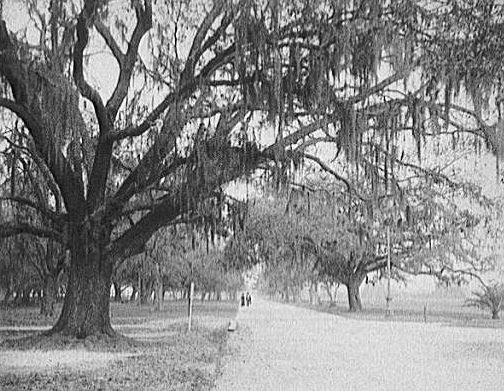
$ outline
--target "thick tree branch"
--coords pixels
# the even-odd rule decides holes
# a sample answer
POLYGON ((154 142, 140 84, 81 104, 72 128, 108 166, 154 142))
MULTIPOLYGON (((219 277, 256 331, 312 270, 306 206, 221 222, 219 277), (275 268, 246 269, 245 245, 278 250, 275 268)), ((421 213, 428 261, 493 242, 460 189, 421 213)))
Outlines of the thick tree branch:
POLYGON ((53 194, 55 201, 55 208, 57 213, 60 213, 62 210, 61 199, 62 199, 60 190, 55 180, 53 175, 44 160, 39 154, 35 147, 33 145, 30 149, 30 156, 33 160, 41 172, 45 180, 48 187, 53 194))
POLYGON ((285 136, 273 144, 266 148, 263 152, 264 155, 269 155, 273 159, 277 156, 282 154, 286 147, 296 144, 299 140, 301 140, 325 126, 329 123, 325 118, 324 120, 311 123, 309 125, 303 126, 299 129, 290 134, 285 136))
POLYGON ((121 50, 117 42, 110 31, 108 27, 100 20, 95 20, 94 25, 99 33, 103 38, 119 65, 123 64, 125 55, 121 50))
POLYGON ((213 2, 213 7, 206 15, 202 22, 201 22, 193 40, 185 65, 180 78, 183 84, 185 84, 191 80, 195 75, 194 75, 196 64, 203 52, 202 48, 203 42, 210 28, 222 11, 225 1, 217 0, 213 2))
POLYGON ((122 209, 122 205, 126 202, 136 193, 143 191, 146 186, 155 182, 160 179, 160 174, 164 168, 171 165, 175 160, 176 156, 170 156, 176 144, 177 137, 179 136, 186 122, 186 115, 174 105, 170 109, 164 122, 163 128, 152 146, 147 152, 134 170, 127 177, 117 191, 109 207, 115 210, 112 214, 116 214, 118 210, 122 209))
POLYGON ((167 108, 174 104, 182 104, 187 98, 193 94, 200 85, 217 69, 224 64, 231 60, 235 50, 234 44, 218 54, 203 67, 199 74, 186 84, 181 86, 177 90, 170 93, 149 113, 143 122, 136 126, 131 126, 121 130, 113 132, 109 135, 112 140, 118 140, 130 137, 138 136, 149 130, 161 116, 167 108))
MULTIPOLYGON (((34 142, 38 152, 44 161, 43 165, 48 167, 52 176, 56 181, 62 193, 69 211, 75 212, 83 204, 82 189, 82 183, 76 179, 68 161, 62 153, 54 148, 54 145, 47 140, 46 133, 42 128, 42 120, 36 118, 24 105, 5 98, 0 98, 0 106, 7 108, 17 115, 24 123, 32 136, 34 142)), ((12 82, 22 82, 16 79, 12 82)))
POLYGON ((144 35, 152 26, 152 9, 151 0, 144 0, 144 8, 137 2, 135 2, 135 10, 137 19, 137 23, 130 40, 126 54, 121 56, 117 53, 117 49, 113 49, 114 44, 111 40, 111 49, 115 56, 120 58, 119 64, 120 68, 119 78, 114 91, 106 106, 109 117, 113 120, 116 116, 119 109, 126 96, 133 72, 135 62, 137 58, 139 45, 144 35))
POLYGON ((387 255, 384 255, 380 256, 376 256, 371 263, 366 263, 364 269, 366 273, 369 273, 383 269, 387 266, 387 255))
POLYGON ((87 83, 84 77, 83 66, 83 54, 89 40, 89 28, 95 16, 100 5, 98 1, 94 0, 87 0, 79 16, 76 28, 77 34, 77 40, 75 44, 73 56, 73 74, 74 80, 81 94, 93 104, 100 131, 93 165, 89 180, 88 191, 88 199, 86 205, 88 210, 93 211, 101 204, 104 198, 106 183, 110 166, 110 160, 112 153, 112 141, 107 138, 112 128, 113 119, 110 118, 106 108, 98 92, 87 83))
POLYGON ((109 137, 113 122, 121 105, 127 94, 138 52, 139 45, 142 38, 152 25, 152 9, 151 0, 145 0, 144 7, 138 2, 134 3, 137 20, 137 24, 132 34, 126 54, 122 56, 117 45, 111 36, 108 30, 101 28, 102 34, 119 62, 120 68, 119 78, 114 91, 105 108, 101 100, 87 87, 82 75, 82 52, 88 41, 88 33, 86 17, 91 17, 91 11, 86 15, 86 4, 77 24, 78 40, 76 46, 77 58, 74 54, 74 69, 80 84, 81 93, 93 102, 100 126, 100 132, 93 165, 89 181, 88 202, 88 210, 94 211, 103 203, 105 196, 106 183, 111 162, 112 150, 114 139, 109 137))
MULTIPOLYGON (((353 104, 364 101, 373 95, 384 90, 388 86, 397 82, 409 76, 414 66, 411 66, 397 72, 378 83, 372 87, 367 89, 363 92, 346 100, 349 103, 353 104)), ((418 61, 415 63, 419 63, 418 61)))
POLYGON ((83 62, 84 51, 87 46, 89 39, 89 30, 90 20, 93 18, 98 6, 97 1, 89 0, 85 2, 83 10, 79 16, 76 28, 77 38, 73 53, 73 77, 76 85, 80 93, 93 104, 97 118, 100 127, 100 131, 108 131, 110 122, 103 102, 98 92, 88 84, 84 77, 83 62))
POLYGON ((412 270, 398 264, 393 263, 393 267, 394 267, 403 272, 415 276, 422 275, 426 275, 435 277, 441 279, 445 270, 453 274, 458 274, 468 276, 475 279, 479 281, 483 287, 487 288, 488 286, 482 278, 477 273, 468 270, 460 269, 453 268, 447 265, 442 265, 441 270, 437 271, 432 269, 428 270, 412 270))
POLYGON ((162 197, 154 209, 143 217, 134 225, 113 242, 109 250, 110 255, 117 259, 134 255, 141 250, 153 233, 163 226, 177 218, 195 210, 199 201, 211 195, 216 188, 235 179, 240 177, 253 168, 257 166, 258 161, 265 158, 259 151, 255 153, 246 148, 229 147, 226 151, 220 150, 211 155, 208 164, 212 164, 214 168, 211 176, 205 179, 204 185, 198 183, 197 174, 192 175, 184 182, 175 187, 170 194, 162 197), (222 158, 224 153, 228 157, 222 158))
POLYGON ((326 164, 320 159, 317 157, 310 154, 304 153, 303 156, 308 159, 313 161, 319 165, 323 170, 329 173, 334 176, 337 180, 343 182, 345 185, 349 194, 354 193, 353 189, 348 180, 337 173, 326 164))

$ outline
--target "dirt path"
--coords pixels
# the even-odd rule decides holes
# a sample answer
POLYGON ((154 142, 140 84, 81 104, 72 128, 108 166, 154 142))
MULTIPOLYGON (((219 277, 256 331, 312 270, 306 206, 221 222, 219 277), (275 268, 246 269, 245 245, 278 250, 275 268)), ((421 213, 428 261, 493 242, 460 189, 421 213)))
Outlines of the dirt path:
POLYGON ((229 344, 233 353, 225 359, 222 376, 216 386, 216 391, 239 390, 402 390, 504 390, 504 331, 499 329, 463 328, 432 324, 393 322, 378 322, 354 320, 295 307, 256 299, 252 308, 241 309, 238 315, 239 330, 231 336, 229 344))

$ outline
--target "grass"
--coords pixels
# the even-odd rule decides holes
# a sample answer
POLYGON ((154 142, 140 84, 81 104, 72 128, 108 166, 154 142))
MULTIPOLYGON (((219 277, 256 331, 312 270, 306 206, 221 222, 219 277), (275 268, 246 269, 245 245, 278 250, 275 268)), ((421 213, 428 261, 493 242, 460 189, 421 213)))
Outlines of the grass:
POLYGON ((301 303, 301 306, 315 310, 330 313, 348 318, 361 320, 380 321, 422 322, 433 323, 444 323, 451 326, 468 327, 504 328, 504 320, 492 320, 489 312, 481 311, 477 309, 464 306, 465 297, 449 296, 441 297, 433 295, 405 295, 394 298, 391 304, 392 316, 386 318, 385 299, 380 302, 376 300, 363 301, 363 310, 358 312, 349 312, 347 304, 341 294, 334 306, 329 306, 329 303, 323 301, 321 306, 301 303), (424 307, 426 316, 424 318, 424 307))
MULTIPOLYGON (((228 321, 236 316, 237 306, 235 302, 194 302, 194 321, 191 333, 187 333, 187 306, 185 302, 165 302, 163 312, 153 312, 151 306, 139 306, 134 303, 112 303, 111 308, 112 323, 117 330, 127 336, 132 335, 135 342, 131 344, 132 338, 125 338, 127 342, 115 347, 93 338, 82 341, 48 340, 40 337, 40 331, 21 330, 23 331, 5 330, 0 331, 0 339, 10 339, 9 344, 4 341, 2 349, 16 347, 16 341, 34 341, 29 343, 42 350, 63 349, 84 349, 90 351, 129 351, 131 356, 111 362, 105 366, 92 370, 80 367, 62 367, 42 371, 16 371, 0 374, 0 389, 7 391, 22 390, 137 390, 208 390, 213 386, 227 338, 226 328, 228 321)), ((50 320, 38 315, 38 308, 13 308, 0 310, 0 326, 50 326, 50 320)))

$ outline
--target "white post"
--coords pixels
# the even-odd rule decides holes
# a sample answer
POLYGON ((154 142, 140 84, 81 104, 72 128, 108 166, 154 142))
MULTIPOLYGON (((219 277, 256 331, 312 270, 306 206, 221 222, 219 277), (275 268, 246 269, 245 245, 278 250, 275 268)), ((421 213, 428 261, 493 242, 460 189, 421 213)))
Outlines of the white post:
POLYGON ((390 234, 390 225, 387 225, 387 286, 386 307, 386 317, 388 317, 392 315, 391 308, 390 309, 391 293, 391 255, 390 234))
POLYGON ((188 318, 188 332, 192 331, 191 330, 192 318, 192 310, 194 291, 194 282, 191 282, 190 286, 189 299, 188 318))

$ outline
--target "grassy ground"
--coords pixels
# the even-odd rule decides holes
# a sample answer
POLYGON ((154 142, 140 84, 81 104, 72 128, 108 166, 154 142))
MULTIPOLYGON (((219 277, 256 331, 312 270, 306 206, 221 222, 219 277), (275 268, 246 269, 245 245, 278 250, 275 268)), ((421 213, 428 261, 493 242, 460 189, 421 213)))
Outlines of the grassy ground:
POLYGON ((492 320, 490 314, 472 307, 468 307, 464 306, 465 299, 461 297, 426 295, 411 296, 407 295, 394 298, 391 303, 392 316, 386 318, 386 312, 384 299, 380 302, 376 300, 363 300, 363 310, 359 312, 349 312, 345 298, 342 294, 332 307, 326 301, 319 305, 310 305, 306 303, 299 304, 303 307, 325 312, 331 313, 349 318, 364 320, 419 322, 436 323, 445 323, 453 326, 470 327, 504 328, 504 319, 492 320))
POLYGON ((50 326, 51 320, 38 316, 38 308, 0 309, 0 351, 0 356, 14 355, 1 369, 2 361, 0 357, 0 389, 6 391, 25 390, 207 390, 211 388, 216 377, 227 338, 226 328, 228 321, 236 316, 237 306, 235 302, 195 302, 193 330, 187 334, 186 303, 169 301, 165 303, 163 312, 153 312, 152 307, 133 304, 111 304, 112 323, 116 329, 127 337, 113 344, 93 339, 76 342, 75 340, 50 340, 39 337, 41 326, 50 326), (39 352, 26 349, 27 345, 49 352, 55 360, 67 354, 70 359, 60 365, 43 367, 32 361, 37 359, 39 352), (71 363, 71 358, 80 355, 84 351, 87 355, 96 354, 96 362, 71 363), (20 367, 4 367, 20 356, 29 363, 20 367), (103 361, 103 365, 94 365, 104 355, 114 360, 103 361))

